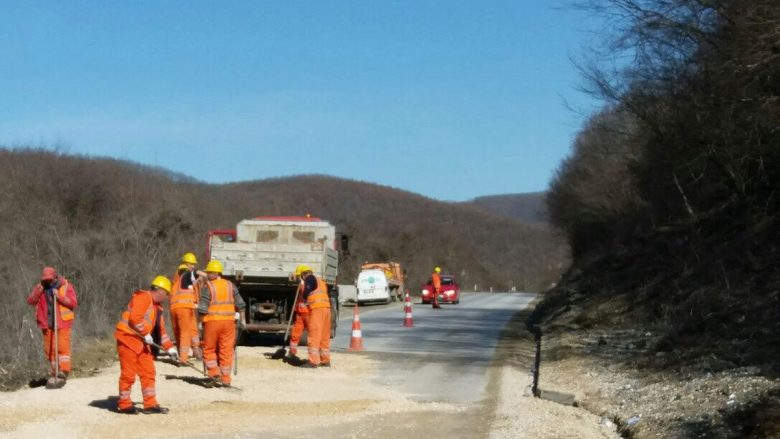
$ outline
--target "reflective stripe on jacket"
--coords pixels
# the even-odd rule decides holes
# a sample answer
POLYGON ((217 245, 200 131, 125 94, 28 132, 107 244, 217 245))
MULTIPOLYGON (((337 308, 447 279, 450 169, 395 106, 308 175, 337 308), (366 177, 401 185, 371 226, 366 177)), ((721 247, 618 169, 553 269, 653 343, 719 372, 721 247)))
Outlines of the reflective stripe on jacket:
POLYGON ((327 308, 331 307, 327 289, 327 284, 320 278, 315 276, 317 283, 317 288, 308 294, 307 303, 309 309, 327 308))
POLYGON ((208 313, 203 319, 204 322, 222 320, 233 320, 236 310, 233 287, 232 283, 222 278, 219 278, 212 281, 207 281, 207 286, 211 297, 208 308, 208 313))

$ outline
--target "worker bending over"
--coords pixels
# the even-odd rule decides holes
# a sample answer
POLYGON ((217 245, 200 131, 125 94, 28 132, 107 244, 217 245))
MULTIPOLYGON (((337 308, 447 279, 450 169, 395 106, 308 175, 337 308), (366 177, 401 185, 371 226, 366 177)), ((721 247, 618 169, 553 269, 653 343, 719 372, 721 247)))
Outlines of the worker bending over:
POLYGON ((300 275, 303 282, 303 297, 309 310, 309 322, 308 351, 309 361, 301 366, 309 368, 324 367, 330 367, 330 350, 331 306, 326 283, 321 279, 314 275, 311 268, 305 265, 300 265, 296 270, 300 275))
POLYGON ((200 288, 200 296, 198 306, 199 317, 203 325, 203 358, 208 374, 215 386, 231 386, 231 370, 234 359, 234 349, 236 341, 236 327, 240 320, 240 311, 245 308, 245 304, 238 291, 237 287, 231 282, 220 277, 224 268, 219 260, 211 260, 207 265, 206 270, 207 278, 205 282, 200 288))
POLYGON ((120 364, 118 412, 125 414, 134 414, 138 412, 131 399, 131 389, 137 375, 140 379, 143 398, 143 413, 149 414, 156 413, 165 414, 169 409, 159 406, 156 399, 154 358, 150 348, 153 343, 152 333, 156 331, 160 333, 162 346, 175 361, 178 357, 177 352, 166 332, 162 312, 162 305, 171 292, 171 281, 163 276, 157 276, 152 280, 150 290, 136 290, 116 326, 115 335, 120 364))
POLYGON ((304 331, 308 330, 309 310, 303 295, 304 282, 301 277, 300 269, 305 266, 299 266, 296 270, 295 274, 296 278, 299 282, 298 289, 296 293, 296 300, 294 308, 295 316, 294 323, 290 337, 290 345, 289 356, 297 356, 298 347, 304 331))

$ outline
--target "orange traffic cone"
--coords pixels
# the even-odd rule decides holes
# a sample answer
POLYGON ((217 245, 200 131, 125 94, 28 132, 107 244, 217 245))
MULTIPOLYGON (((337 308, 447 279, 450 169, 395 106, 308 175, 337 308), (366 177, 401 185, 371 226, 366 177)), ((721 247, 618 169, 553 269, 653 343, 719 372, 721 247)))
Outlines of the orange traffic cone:
POLYGON ((355 303, 353 315, 352 334, 348 351, 364 351, 363 345, 361 328, 358 305, 355 303))
POLYGON ((405 296, 404 307, 405 317, 403 325, 405 327, 414 327, 413 321, 412 314, 412 302, 409 294, 407 289, 405 296))

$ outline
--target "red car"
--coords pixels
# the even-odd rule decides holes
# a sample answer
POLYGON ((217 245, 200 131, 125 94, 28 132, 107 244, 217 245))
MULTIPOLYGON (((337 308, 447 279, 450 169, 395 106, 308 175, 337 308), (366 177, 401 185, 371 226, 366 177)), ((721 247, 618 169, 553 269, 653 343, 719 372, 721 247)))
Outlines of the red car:
MULTIPOLYGON (((458 304, 460 296, 460 288, 457 283, 454 275, 441 274, 441 291, 438 299, 439 303, 447 303, 458 304)), ((429 278, 426 284, 422 286, 422 304, 430 304, 433 299, 433 290, 432 280, 429 278)))

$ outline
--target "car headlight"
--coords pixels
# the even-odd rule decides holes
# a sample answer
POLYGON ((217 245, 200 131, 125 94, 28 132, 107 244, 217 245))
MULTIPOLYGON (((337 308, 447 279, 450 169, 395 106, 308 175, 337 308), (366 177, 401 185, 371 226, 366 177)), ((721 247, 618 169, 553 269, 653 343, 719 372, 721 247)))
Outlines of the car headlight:
POLYGON ((422 291, 422 295, 426 295, 430 294, 428 290, 424 289, 422 291))

